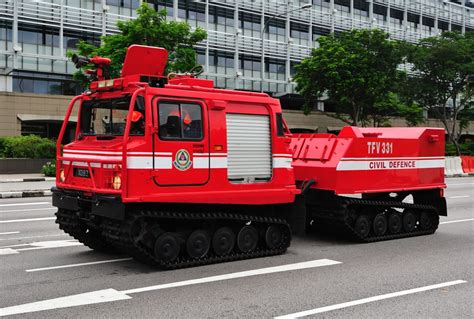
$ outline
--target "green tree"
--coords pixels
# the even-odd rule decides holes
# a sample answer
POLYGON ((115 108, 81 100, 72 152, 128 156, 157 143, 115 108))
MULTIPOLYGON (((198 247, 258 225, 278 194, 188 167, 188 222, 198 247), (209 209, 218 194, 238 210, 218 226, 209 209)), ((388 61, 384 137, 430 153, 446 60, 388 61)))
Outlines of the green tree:
POLYGON ((418 44, 408 48, 407 61, 413 65, 412 76, 408 79, 405 94, 417 103, 433 113, 443 123, 449 138, 450 142, 454 144, 458 155, 460 154, 459 140, 462 132, 469 124, 469 118, 472 118, 472 113, 474 94, 474 32, 468 32, 464 34, 452 32, 444 32, 442 35, 421 40, 418 44))
MULTIPOLYGON (((119 77, 122 66, 124 61, 127 48, 133 44, 138 44, 165 48, 169 54, 166 72, 183 72, 188 71, 197 65, 196 60, 196 53, 194 47, 197 43, 203 40, 208 36, 204 29, 198 27, 195 31, 192 31, 190 26, 187 22, 166 21, 166 10, 156 11, 144 3, 137 10, 137 18, 127 21, 119 21, 117 24, 120 33, 102 37, 102 42, 101 46, 96 46, 84 41, 79 42, 77 46, 77 54, 89 57, 98 56, 109 57, 112 61, 110 68, 110 73, 111 77, 119 77)), ((91 66, 89 65, 74 74, 75 78, 85 84, 89 82, 88 77, 84 75, 83 71, 91 66)), ((67 54, 72 55, 73 51, 67 54)))
MULTIPOLYGON (((403 103, 392 94, 400 81, 404 78, 405 74, 397 69, 398 65, 402 62, 402 50, 399 50, 399 43, 388 39, 388 34, 381 30, 370 30, 364 29, 344 32, 338 35, 331 35, 319 38, 319 48, 313 50, 310 56, 302 61, 296 68, 295 80, 297 84, 297 89, 305 99, 304 109, 305 113, 309 113, 316 101, 325 96, 336 106, 336 117, 351 125, 356 125, 372 123, 376 125, 387 125, 387 116, 400 114, 399 106, 403 103)), ((407 109, 413 105, 403 106, 407 109)))

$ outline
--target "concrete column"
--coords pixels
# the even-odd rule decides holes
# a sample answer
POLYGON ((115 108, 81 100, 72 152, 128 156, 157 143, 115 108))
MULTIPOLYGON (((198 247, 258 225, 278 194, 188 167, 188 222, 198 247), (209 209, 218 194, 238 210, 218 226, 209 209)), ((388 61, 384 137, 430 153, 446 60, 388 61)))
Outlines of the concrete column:
MULTIPOLYGON (((290 80, 289 82, 290 76, 290 71, 291 67, 290 58, 291 35, 291 33, 290 13, 288 13, 286 17, 286 31, 287 51, 286 57, 285 74, 285 78, 287 83, 286 86, 286 91, 288 94, 291 90, 290 89, 290 80)), ((290 7, 291 2, 292 4, 292 0, 288 0, 287 5, 287 12, 291 11, 290 7)))
POLYGON ((173 0, 173 18, 176 22, 178 19, 178 0, 173 0))
POLYGON ((387 2, 387 31, 390 35, 390 28, 391 30, 390 26, 391 20, 390 22, 391 16, 391 1, 389 0, 387 2))
POLYGON ((368 0, 369 7, 368 10, 369 16, 368 16, 371 28, 373 27, 375 23, 374 19, 373 10, 373 0, 368 0))
MULTIPOLYGON (((209 73, 209 40, 207 37, 206 41, 205 58, 205 71, 206 77, 209 73)), ((205 11, 205 24, 206 30, 209 30, 209 0, 206 0, 205 11)))
POLYGON ((18 68, 18 53, 21 52, 21 49, 18 42, 18 13, 19 1, 13 1, 13 18, 12 35, 13 49, 14 53, 13 58, 13 68, 16 69, 18 68))
POLYGON ((462 34, 465 34, 466 24, 466 12, 467 14, 466 0, 462 0, 462 30, 462 34))
POLYGON ((241 31, 239 21, 239 0, 235 0, 234 17, 234 22, 235 42, 234 63, 234 76, 235 86, 236 90, 238 87, 239 73, 239 36, 241 31))
POLYGON ((101 29, 102 36, 105 36, 106 34, 106 22, 108 7, 106 3, 106 0, 102 0, 102 31, 101 29))
POLYGON ((354 27, 354 0, 350 0, 350 15, 351 25, 351 29, 355 28, 354 27))
POLYGON ((335 34, 334 33, 335 31, 335 18, 336 12, 335 7, 334 0, 330 0, 330 8, 331 26, 331 33, 335 34))
POLYGON ((261 52, 261 90, 259 91, 264 92, 265 74, 265 45, 264 41, 265 41, 264 37, 265 31, 264 33, 265 21, 265 1, 267 0, 262 0, 262 4, 261 23, 261 47, 262 45, 261 52))
POLYGON ((452 31, 452 7, 450 3, 449 2, 447 3, 448 7, 448 17, 449 15, 448 24, 448 30, 451 31, 452 31))
POLYGON ((308 38, 310 42, 311 45, 309 46, 312 48, 314 48, 313 35, 313 8, 310 8, 309 11, 309 23, 308 38))
POLYGON ((60 5, 60 23, 59 36, 60 56, 63 57, 64 57, 65 53, 64 55, 64 0, 61 0, 60 5))

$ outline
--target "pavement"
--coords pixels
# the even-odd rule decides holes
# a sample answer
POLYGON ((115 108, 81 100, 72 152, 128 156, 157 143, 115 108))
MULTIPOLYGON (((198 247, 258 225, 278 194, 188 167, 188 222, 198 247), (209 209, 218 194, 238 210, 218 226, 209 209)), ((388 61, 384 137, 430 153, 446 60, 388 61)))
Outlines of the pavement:
POLYGON ((51 189, 55 184, 55 177, 46 177, 40 174, 0 174, 0 198, 10 198, 33 197, 38 197, 51 196, 51 189))
POLYGON ((438 231, 432 235, 365 244, 353 243, 333 236, 313 234, 304 238, 295 238, 287 253, 283 255, 169 271, 161 271, 132 260, 128 256, 101 253, 88 249, 60 231, 54 221, 54 209, 51 205, 51 197, 0 199, 0 316, 10 315, 14 318, 242 318, 300 317, 321 318, 473 318, 474 264, 474 177, 447 178, 448 217, 442 217, 438 231))

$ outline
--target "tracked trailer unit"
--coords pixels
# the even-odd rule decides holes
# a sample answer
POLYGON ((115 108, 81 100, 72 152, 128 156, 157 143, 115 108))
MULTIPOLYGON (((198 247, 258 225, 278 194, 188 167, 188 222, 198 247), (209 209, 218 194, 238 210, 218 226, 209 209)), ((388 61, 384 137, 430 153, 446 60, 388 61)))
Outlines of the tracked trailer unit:
POLYGON ((57 222, 61 229, 93 249, 125 251, 137 259, 165 268, 176 268, 284 253, 290 244, 292 232, 303 233, 314 225, 332 225, 354 235, 358 239, 368 241, 431 233, 436 230, 439 214, 446 214, 443 173, 444 131, 430 128, 376 129, 344 128, 338 136, 327 134, 291 135, 284 121, 279 101, 261 93, 216 89, 212 81, 196 78, 195 74, 163 76, 167 55, 165 49, 134 45, 129 47, 120 78, 107 79, 105 69, 110 61, 102 58, 87 59, 75 58, 77 64, 89 63, 95 65, 97 72, 89 90, 71 101, 58 139, 57 152, 57 184, 53 191, 53 205, 58 207, 57 222), (69 118, 75 111, 79 116, 72 143, 61 146, 69 118))

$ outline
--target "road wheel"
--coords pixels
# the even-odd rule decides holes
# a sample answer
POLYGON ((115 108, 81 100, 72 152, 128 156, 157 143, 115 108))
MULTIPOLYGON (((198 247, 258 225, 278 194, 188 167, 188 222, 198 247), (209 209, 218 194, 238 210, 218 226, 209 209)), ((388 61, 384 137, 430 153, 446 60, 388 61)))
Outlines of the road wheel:
POLYGON ((358 235, 362 238, 366 238, 368 235, 370 231, 370 220, 368 216, 366 215, 360 215, 356 220, 354 225, 354 229, 358 235))
POLYGON ((402 219, 399 213, 396 212, 392 212, 389 216, 388 221, 388 229, 391 234, 397 234, 401 231, 402 227, 402 219))
POLYGON ((256 247, 258 242, 258 233, 254 226, 244 226, 239 232, 237 238, 237 243, 239 250, 245 253, 253 251, 256 247))
POLYGON ((176 234, 170 232, 166 232, 159 236, 155 242, 154 251, 155 254, 158 259, 164 261, 171 261, 177 258, 180 252, 180 246, 178 238, 176 234))
POLYGON ((376 236, 381 236, 385 234, 387 230, 387 220, 384 214, 377 214, 374 219, 373 222, 373 231, 376 236))
POLYGON ((193 258, 201 258, 205 256, 208 252, 210 248, 211 242, 209 234, 204 230, 199 229, 192 232, 189 236, 186 243, 186 250, 189 256, 193 258))
POLYGON ((424 211, 420 214, 420 228, 423 230, 428 230, 432 228, 433 226, 433 221, 431 216, 428 212, 424 211))
POLYGON ((217 256, 221 256, 227 254, 231 252, 235 244, 235 235, 231 228, 227 227, 221 227, 215 232, 213 236, 212 243, 213 250, 217 256))
POLYGON ((265 241, 266 245, 269 249, 273 249, 278 247, 281 245, 283 238, 282 233, 279 227, 274 225, 271 225, 267 227, 265 234, 265 241))
POLYGON ((416 217, 414 213, 410 211, 403 213, 403 228, 405 232, 411 232, 415 230, 416 224, 416 217))

